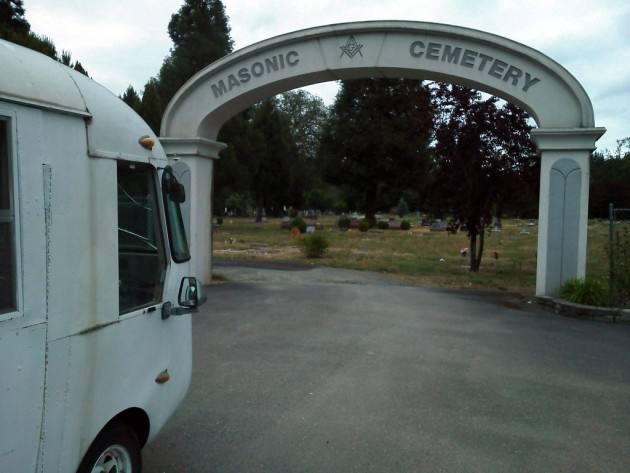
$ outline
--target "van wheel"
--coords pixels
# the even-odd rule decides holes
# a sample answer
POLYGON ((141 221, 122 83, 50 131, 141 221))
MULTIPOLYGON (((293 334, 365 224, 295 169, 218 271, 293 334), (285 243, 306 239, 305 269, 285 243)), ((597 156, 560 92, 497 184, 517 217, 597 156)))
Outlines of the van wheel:
POLYGON ((141 473, 141 448, 136 434, 133 429, 126 424, 122 423, 116 423, 104 429, 92 443, 78 469, 76 473, 141 473))

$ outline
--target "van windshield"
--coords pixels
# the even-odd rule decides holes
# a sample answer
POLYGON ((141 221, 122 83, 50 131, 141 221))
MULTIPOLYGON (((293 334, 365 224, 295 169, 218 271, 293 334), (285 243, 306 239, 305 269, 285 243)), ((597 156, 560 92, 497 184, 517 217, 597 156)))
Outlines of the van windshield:
POLYGON ((155 169, 150 165, 138 163, 118 162, 118 235, 119 257, 119 303, 120 313, 124 313, 160 302, 161 298, 166 268, 165 254, 160 224, 157 195, 155 169))

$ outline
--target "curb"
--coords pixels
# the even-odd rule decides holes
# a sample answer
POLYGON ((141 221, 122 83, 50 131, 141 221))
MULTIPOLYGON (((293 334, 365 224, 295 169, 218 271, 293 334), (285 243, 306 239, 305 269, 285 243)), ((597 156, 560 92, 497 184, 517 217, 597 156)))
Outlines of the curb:
POLYGON ((545 309, 562 316, 611 323, 630 324, 630 309, 610 308, 597 307, 573 303, 557 298, 546 296, 536 296, 537 303, 545 309))

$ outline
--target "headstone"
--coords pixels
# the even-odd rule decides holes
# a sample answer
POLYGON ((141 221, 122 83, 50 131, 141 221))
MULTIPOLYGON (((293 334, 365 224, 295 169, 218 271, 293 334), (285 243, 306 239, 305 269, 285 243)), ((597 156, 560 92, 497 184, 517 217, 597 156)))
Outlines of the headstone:
POLYGON ((306 233, 309 234, 314 233, 316 229, 315 225, 307 225, 306 228, 306 233))
POLYGON ((431 225, 430 230, 433 231, 444 231, 444 226, 441 220, 442 219, 435 219, 431 225))

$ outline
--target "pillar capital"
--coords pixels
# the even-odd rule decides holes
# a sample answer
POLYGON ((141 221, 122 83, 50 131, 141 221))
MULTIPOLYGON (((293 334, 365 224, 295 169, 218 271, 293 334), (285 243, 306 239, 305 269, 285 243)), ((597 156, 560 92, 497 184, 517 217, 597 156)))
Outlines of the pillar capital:
POLYGON ((169 159, 178 158, 194 158, 219 159, 219 152, 228 146, 224 143, 199 137, 195 138, 186 138, 160 137, 160 142, 166 154, 169 159))
POLYGON ((592 151, 596 149, 595 143, 607 130, 602 127, 595 127, 591 128, 533 128, 530 133, 531 139, 537 147, 538 152, 547 151, 585 150, 592 151))

